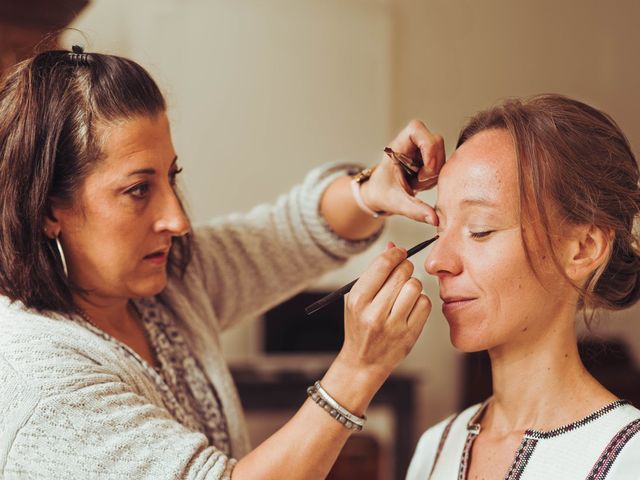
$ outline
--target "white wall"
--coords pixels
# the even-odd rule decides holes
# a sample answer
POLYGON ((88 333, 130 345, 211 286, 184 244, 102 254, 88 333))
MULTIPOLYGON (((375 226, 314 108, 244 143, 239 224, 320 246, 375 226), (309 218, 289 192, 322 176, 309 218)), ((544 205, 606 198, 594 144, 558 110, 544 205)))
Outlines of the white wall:
MULTIPOLYGON (((640 17, 640 2, 633 0, 606 2, 591 0, 539 0, 532 2, 489 0, 478 2, 467 0, 397 0, 394 4, 393 93, 393 111, 392 130, 400 128, 409 117, 424 118, 432 128, 444 135, 449 153, 453 150, 458 132, 466 119, 478 110, 490 106, 507 97, 549 92, 566 94, 593 104, 611 114, 627 134, 636 155, 640 155, 640 57, 638 53, 640 38, 637 22, 640 17)), ((425 412, 422 416, 422 426, 431 422, 433 406, 439 412, 450 407, 453 397, 442 393, 451 391, 456 382, 448 363, 453 357, 446 345, 448 339, 441 314, 433 314, 425 333, 405 363, 407 367, 423 368, 427 373, 423 394, 425 412)), ((640 366, 640 307, 601 320, 595 331, 602 336, 621 336, 633 347, 636 360, 640 366)))
MULTIPOLYGON (((259 201, 271 199, 301 177, 312 165, 342 157, 373 164, 381 147, 411 118, 420 117, 445 137, 449 153, 466 118, 478 110, 509 96, 549 92, 564 93, 592 103, 615 116, 638 153, 640 145, 640 67, 638 59, 640 4, 634 0, 607 2, 580 0, 521 2, 490 0, 475 2, 468 0, 323 1, 193 0, 96 0, 76 25, 90 36, 89 47, 129 55, 151 69, 168 95, 176 145, 186 170, 185 180, 194 217, 201 220, 215 214, 249 207, 259 201)), ((458 356, 449 343, 447 326, 441 314, 435 280, 420 274, 428 294, 434 299, 434 311, 423 334, 401 369, 420 375, 420 410, 416 433, 457 408, 458 356)), ((603 335, 622 335, 633 345, 640 360, 640 326, 635 309, 604 323, 603 335)), ((401 219, 392 219, 385 237, 409 247, 432 233, 430 228, 401 219)), ((232 332, 224 341, 232 362, 251 358, 257 333, 247 326, 232 332)), ((340 285, 361 273, 373 251, 320 283, 328 287, 340 285)), ((420 273, 425 252, 415 258, 416 271, 420 273)), ((434 192, 423 196, 433 202, 434 192)))

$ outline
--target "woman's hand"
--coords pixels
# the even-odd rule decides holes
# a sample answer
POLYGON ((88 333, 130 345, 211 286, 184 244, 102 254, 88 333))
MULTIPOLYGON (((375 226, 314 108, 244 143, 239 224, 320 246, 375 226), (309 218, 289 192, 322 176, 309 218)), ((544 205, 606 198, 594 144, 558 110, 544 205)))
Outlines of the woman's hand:
MULTIPOLYGON (((386 251, 379 255, 356 283, 345 299, 345 341, 341 351, 320 382, 323 388, 341 405, 355 415, 362 416, 373 397, 393 369, 408 353, 419 336, 431 309, 430 301, 422 292, 422 286, 417 279, 411 277, 414 267, 407 261, 406 251, 389 244, 386 251)), ((353 430, 347 428, 309 398, 290 421, 248 455, 239 460, 233 472, 232 480, 285 478, 293 480, 318 479, 326 477, 340 450, 353 430)))
POLYGON ((361 185, 361 194, 366 205, 374 211, 382 211, 393 214, 399 214, 415 220, 437 225, 438 218, 432 207, 415 197, 416 192, 431 188, 437 183, 437 177, 445 161, 444 139, 439 135, 431 133, 422 121, 414 120, 408 124, 388 146, 397 153, 401 153, 413 158, 422 159, 424 165, 418 174, 416 181, 410 184, 405 178, 402 168, 386 155, 375 169, 370 179, 361 185))
POLYGON ((407 258, 406 250, 389 243, 386 250, 378 255, 345 297, 345 340, 340 357, 365 370, 369 368, 388 374, 408 354, 415 343, 426 321, 431 309, 430 299, 422 292, 422 283, 413 276, 414 266, 407 258))
POLYGON ((339 355, 323 379, 322 384, 341 403, 359 414, 363 413, 376 392, 394 368, 407 356, 421 332, 431 310, 431 302, 422 291, 422 283, 412 276, 414 266, 407 260, 406 251, 390 243, 385 251, 378 255, 345 297, 345 340, 339 355))

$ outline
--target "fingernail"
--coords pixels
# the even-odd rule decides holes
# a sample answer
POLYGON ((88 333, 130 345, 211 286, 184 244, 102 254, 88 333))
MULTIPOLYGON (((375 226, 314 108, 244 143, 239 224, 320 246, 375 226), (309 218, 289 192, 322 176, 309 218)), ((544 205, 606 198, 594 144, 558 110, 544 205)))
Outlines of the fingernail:
POLYGON ((433 225, 433 221, 432 220, 429 216, 425 216, 424 219, 425 222, 429 224, 433 225))
POLYGON ((386 249, 390 249, 395 247, 395 244, 393 242, 389 242, 388 241, 386 249))
POLYGON ((433 173, 431 170, 426 171, 423 169, 421 169, 418 174, 418 181, 422 182, 430 180, 438 177, 438 175, 433 173))

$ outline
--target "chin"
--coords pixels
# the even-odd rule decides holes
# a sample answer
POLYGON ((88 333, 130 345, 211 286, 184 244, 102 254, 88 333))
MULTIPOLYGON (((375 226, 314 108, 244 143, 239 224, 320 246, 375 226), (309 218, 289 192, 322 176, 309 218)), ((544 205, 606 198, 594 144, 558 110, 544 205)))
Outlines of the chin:
POLYGON ((449 321, 450 335, 451 344, 458 350, 464 353, 472 353, 487 350, 492 346, 479 329, 467 324, 463 326, 459 324, 449 321))
POLYGON ((162 292, 167 284, 167 278, 166 274, 161 276, 159 275, 146 278, 142 281, 137 283, 132 289, 132 296, 136 298, 141 298, 152 297, 162 292))

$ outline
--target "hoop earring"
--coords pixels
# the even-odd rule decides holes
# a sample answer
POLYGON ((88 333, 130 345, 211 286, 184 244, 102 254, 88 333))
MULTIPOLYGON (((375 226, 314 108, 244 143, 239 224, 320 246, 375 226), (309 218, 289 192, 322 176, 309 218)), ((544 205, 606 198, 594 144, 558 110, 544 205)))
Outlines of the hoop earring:
POLYGON ((66 277, 68 278, 68 272, 66 260, 59 238, 58 234, 55 238, 55 242, 60 256, 61 262, 65 276, 66 277))

